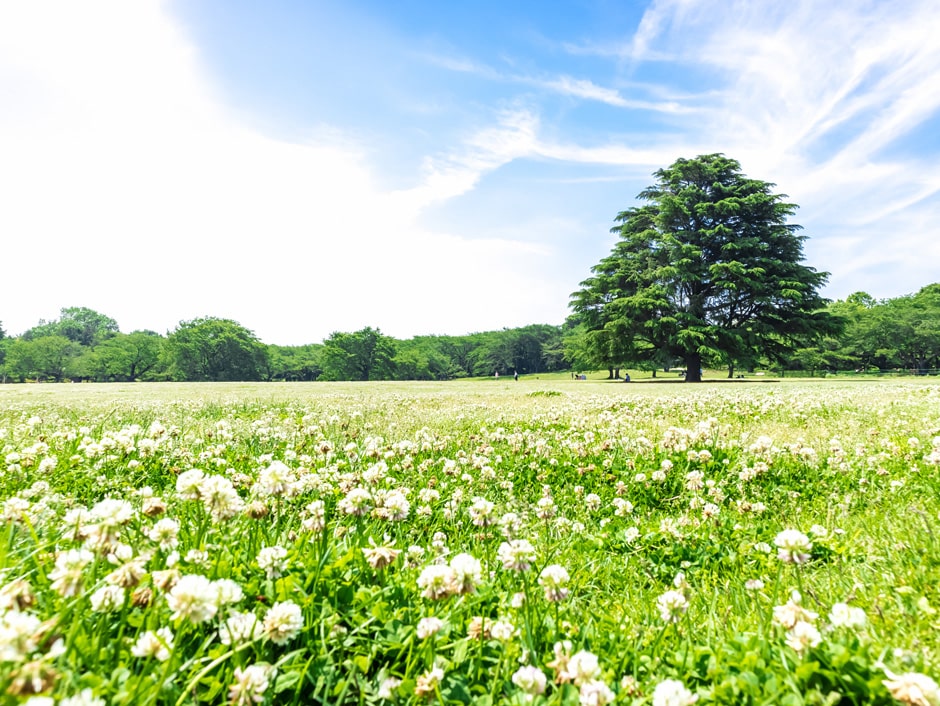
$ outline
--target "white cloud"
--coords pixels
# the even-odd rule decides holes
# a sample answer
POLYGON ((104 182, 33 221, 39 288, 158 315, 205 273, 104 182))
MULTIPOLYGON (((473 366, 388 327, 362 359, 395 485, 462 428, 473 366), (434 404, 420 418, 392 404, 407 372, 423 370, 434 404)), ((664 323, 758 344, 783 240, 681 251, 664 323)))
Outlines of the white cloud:
POLYGON ((415 223, 423 208, 473 189, 482 175, 527 152, 537 123, 531 113, 507 113, 495 127, 482 129, 447 155, 428 159, 422 183, 414 189, 388 193, 376 187, 368 157, 353 136, 314 130, 305 144, 288 144, 253 132, 228 114, 199 63, 199 56, 158 2, 113 0, 79 3, 38 1, 0 6, 0 95, 7 96, 0 135, 0 186, 6 206, 0 212, 0 229, 5 235, 0 320, 15 334, 66 306, 89 306, 116 318, 123 329, 171 329, 178 320, 208 315, 236 318, 268 342, 297 343, 319 340, 330 332, 374 325, 398 337, 431 332, 459 333, 544 320, 547 312, 563 309, 566 292, 556 292, 536 275, 540 261, 551 254, 511 240, 470 240, 424 230, 415 223))

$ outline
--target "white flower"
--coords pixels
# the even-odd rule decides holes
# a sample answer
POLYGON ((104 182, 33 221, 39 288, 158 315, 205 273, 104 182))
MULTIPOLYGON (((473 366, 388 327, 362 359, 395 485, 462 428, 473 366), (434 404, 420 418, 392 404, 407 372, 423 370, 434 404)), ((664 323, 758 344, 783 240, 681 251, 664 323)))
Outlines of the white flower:
POLYGON ((931 677, 918 673, 908 673, 897 675, 886 670, 886 674, 889 678, 882 682, 894 698, 901 703, 913 706, 940 706, 940 687, 931 677))
POLYGON ((204 478, 199 487, 199 494, 205 508, 210 514, 213 520, 217 521, 230 518, 240 513, 244 507, 244 502, 229 479, 218 475, 212 475, 204 478))
POLYGON ((440 631, 444 624, 443 621, 436 617, 428 617, 420 619, 416 627, 416 633, 419 639, 423 640, 435 634, 440 631))
POLYGON ((176 483, 176 489, 178 494, 182 499, 191 500, 199 499, 200 487, 205 475, 200 469, 191 469, 179 474, 176 483))
POLYGON ((263 626, 255 614, 248 612, 242 613, 235 610, 225 621, 218 633, 220 642, 225 645, 238 645, 260 639, 263 635, 263 626))
POLYGON ((337 505, 338 509, 347 514, 359 516, 367 514, 372 508, 373 499, 369 491, 363 488, 357 487, 351 490, 337 505))
POLYGON ((266 613, 263 624, 265 636, 275 644, 282 645, 293 639, 301 630, 304 624, 302 612, 298 605, 290 601, 275 603, 266 613))
POLYGON ((471 519, 472 523, 476 526, 485 527, 493 524, 495 520, 493 512, 494 510, 494 504, 484 498, 475 497, 467 511, 471 519))
POLYGON ((540 574, 538 581, 539 585, 543 587, 545 599, 551 602, 555 602, 560 601, 567 597, 569 591, 565 586, 570 579, 568 572, 565 568, 557 564, 552 564, 544 568, 540 574))
POLYGON ((385 700, 391 700, 394 696, 394 691, 401 685, 401 680, 394 677, 390 677, 384 679, 379 685, 377 692, 377 698, 385 700))
POLYGON ((527 571, 536 558, 536 553, 534 548, 528 540, 520 539, 501 543, 497 551, 497 558, 502 564, 504 569, 518 571, 518 572, 527 571))
POLYGON ((490 632, 492 637, 497 640, 505 642, 511 639, 515 631, 514 625, 506 620, 496 620, 490 627, 490 632))
POLYGON ((476 586, 482 579, 482 567, 480 561, 466 552, 453 556, 449 564, 452 571, 452 580, 451 592, 458 594, 466 594, 474 592, 476 586))
POLYGON ((745 582, 745 588, 750 591, 757 591, 762 590, 765 586, 764 582, 760 579, 750 579, 745 582))
POLYGON ((789 563, 800 564, 806 563, 810 557, 809 553, 812 548, 812 544, 808 537, 800 531, 791 529, 787 529, 779 533, 775 538, 774 543, 778 548, 778 558, 782 561, 789 563))
POLYGON ((832 606, 828 617, 830 624, 834 627, 847 627, 853 629, 859 629, 864 627, 867 621, 867 618, 864 610, 860 608, 850 606, 845 603, 837 603, 832 606))
POLYGON ((257 556, 258 567, 265 571, 267 578, 271 579, 275 579, 283 575, 287 568, 287 550, 281 546, 265 547, 261 549, 257 556))
POLYGON ((0 614, 0 662, 20 662, 26 660, 37 648, 38 633, 41 625, 40 619, 32 614, 15 610, 9 610, 0 614))
POLYGON ((114 612, 120 610, 123 606, 126 592, 122 586, 109 584, 101 587, 94 592, 90 597, 90 601, 91 607, 94 612, 114 612))
POLYGON ((615 695, 603 680, 592 679, 581 684, 579 694, 579 704, 582 706, 603 706, 614 701, 615 695))
POLYGON ((546 688, 547 679, 543 671, 534 666, 529 665, 519 668, 512 676, 512 682, 526 694, 526 701, 532 701, 535 695, 543 694, 546 688))
POLYGON ((59 706, 106 706, 105 700, 94 696, 94 692, 90 688, 86 688, 74 696, 65 698, 59 701, 59 706))
POLYGON ((433 600, 441 599, 450 595, 454 584, 454 571, 450 566, 433 564, 423 569, 417 580, 417 584, 419 588, 423 589, 422 595, 426 598, 433 600))
POLYGON ((809 648, 818 646, 821 642, 821 635, 818 629, 811 623, 799 619, 787 633, 786 644, 796 651, 801 652, 809 648))
POLYGON ((172 632, 169 628, 164 627, 154 631, 149 630, 139 636, 137 641, 131 649, 132 656, 140 658, 154 658, 162 662, 168 659, 174 647, 174 636, 172 632))
POLYGON ((275 673, 275 668, 266 664, 253 664, 243 668, 237 667, 234 672, 234 682, 229 689, 229 701, 234 706, 246 706, 264 701, 264 695, 269 686, 269 678, 275 673))
POLYGON ((657 600, 657 604, 662 620, 668 623, 673 622, 678 622, 682 614, 686 612, 688 608, 688 601, 682 592, 674 590, 670 590, 659 596, 657 600))
POLYGON ((244 597, 244 592, 238 583, 230 579, 223 579, 214 580, 213 585, 217 591, 218 601, 218 605, 226 605, 240 602, 244 597))
POLYGON ((564 681, 573 681, 577 686, 596 678, 600 671, 598 657, 589 651, 581 650, 576 653, 569 658, 565 667, 559 676, 564 681))
POLYGON ((668 679, 659 683, 654 690, 652 697, 652 702, 653 706, 690 706, 698 700, 698 696, 689 691, 682 682, 676 680, 668 679))
POLYGON ((175 549, 178 545, 178 535, 180 527, 179 522, 171 518, 161 518, 148 530, 147 535, 150 540, 159 545, 161 550, 168 551, 175 549))
POLYGON ((439 667, 434 667, 418 677, 414 691, 415 695, 420 697, 427 696, 434 692, 444 678, 444 671, 439 667))
POLYGON ((81 592, 83 581, 83 569, 94 560, 94 554, 84 549, 71 549, 56 554, 55 566, 48 576, 52 582, 51 588, 63 597, 72 597, 77 595, 81 592))
POLYGON ((204 622, 214 617, 218 610, 219 590, 215 584, 204 576, 195 574, 188 574, 179 578, 166 597, 168 605, 173 612, 171 619, 176 620, 184 617, 194 623, 204 622))

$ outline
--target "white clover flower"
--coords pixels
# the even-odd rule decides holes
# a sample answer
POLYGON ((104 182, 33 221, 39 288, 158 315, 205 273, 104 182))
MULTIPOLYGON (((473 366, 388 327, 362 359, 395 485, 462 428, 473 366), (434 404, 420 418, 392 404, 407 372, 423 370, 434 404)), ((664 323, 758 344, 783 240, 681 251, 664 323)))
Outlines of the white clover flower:
POLYGON ((562 681, 572 681, 575 685, 580 685, 596 678, 600 672, 598 657, 594 654, 588 651, 580 650, 567 659, 567 663, 562 671, 559 675, 562 681))
POLYGON ((785 641, 787 645, 798 652, 802 652, 809 648, 817 647, 821 642, 822 638, 820 632, 812 623, 802 620, 798 620, 789 630, 785 641))
POLYGON ((276 671, 273 666, 265 664, 253 664, 243 668, 237 667, 234 672, 234 682, 229 689, 229 703, 233 706, 247 706, 260 703, 265 700, 265 693, 269 687, 271 678, 276 671))
POLYGON ((454 556, 449 563, 452 573, 451 582, 452 580, 451 592, 457 594, 466 594, 474 592, 478 583, 482 581, 482 566, 479 560, 467 553, 462 553, 454 556))
POLYGON ((147 537, 159 546, 161 550, 168 551, 175 549, 178 545, 178 535, 180 527, 178 520, 170 518, 160 518, 147 532, 147 537))
POLYGON ((204 478, 199 486, 199 495, 206 510, 215 522, 236 516, 244 509, 244 502, 229 479, 219 475, 211 475, 204 478))
POLYGON ((866 625, 867 619, 865 612, 862 608, 850 606, 845 603, 840 602, 833 605, 830 611, 828 618, 831 625, 836 628, 841 627, 845 627, 856 630, 862 628, 866 625))
POLYGON ((536 695, 544 694, 547 683, 546 675, 539 668, 529 665, 520 668, 511 677, 513 683, 525 693, 527 701, 532 701, 536 695))
POLYGON ((401 684, 401 679, 394 677, 386 678, 380 683, 376 694, 379 699, 386 700, 392 700, 394 697, 394 692, 401 684))
POLYGON ((188 574, 180 577, 166 596, 167 604, 173 612, 171 619, 175 620, 184 618, 193 623, 200 623, 212 619, 218 611, 219 589, 214 583, 202 575, 194 574, 188 574))
POLYGON ((126 594, 125 590, 122 586, 109 584, 101 587, 91 594, 90 598, 90 602, 93 612, 114 612, 119 610, 123 607, 126 594))
POLYGON ((504 642, 511 640, 515 632, 515 627, 508 620, 496 620, 490 627, 490 633, 493 639, 494 639, 504 642))
POLYGON ((423 569, 417 580, 417 584, 419 588, 423 589, 422 595, 426 598, 433 600, 440 599, 449 596, 454 585, 454 570, 449 566, 444 565, 432 564, 423 569))
POLYGON ((83 569, 94 560, 94 554, 84 549, 71 549, 56 554, 55 566, 48 576, 52 582, 51 587, 58 594, 65 597, 72 597, 80 594, 83 583, 83 569))
POLYGON ((180 498, 187 500, 197 500, 200 496, 200 487, 206 475, 200 470, 195 468, 180 473, 176 482, 176 490, 180 498))
POLYGON ((569 590, 565 587, 570 579, 568 572, 565 568, 557 564, 552 564, 544 568, 540 574, 538 581, 539 585, 543 587, 545 599, 551 602, 556 602, 564 599, 568 596, 569 590))
POLYGON ((254 613, 234 611, 225 621, 218 631, 220 642, 224 645, 238 645, 255 641, 263 637, 263 625, 254 613))
MULTIPOLYGON (((401 550, 396 549, 391 545, 377 545, 372 537, 369 538, 370 547, 363 547, 362 550, 367 562, 374 570, 381 570, 393 563, 401 552, 401 550)), ((390 539, 387 535, 384 539, 387 543, 390 539)))
POLYGON ((660 612, 661 619, 665 622, 670 623, 678 622, 681 617, 688 609, 688 600, 682 592, 675 590, 669 590, 658 597, 657 602, 657 607, 660 612))
POLYGON ((301 608, 291 601, 277 602, 266 613, 263 624, 265 636, 275 644, 282 645, 293 639, 303 628, 304 622, 301 608))
POLYGON ((287 550, 279 546, 265 547, 260 550, 256 559, 259 567, 265 572, 267 578, 272 579, 280 578, 287 569, 287 550))
POLYGON ((799 531, 792 529, 788 529, 779 533, 774 539, 774 543, 778 548, 778 558, 782 561, 788 563, 801 564, 805 563, 809 560, 812 547, 812 543, 806 535, 799 531))
POLYGON ((497 551, 497 560, 501 562, 504 569, 518 571, 518 572, 527 571, 536 558, 536 553, 532 544, 528 540, 520 539, 501 543, 497 551))
POLYGON ((745 588, 750 591, 757 591, 762 590, 765 586, 763 580, 759 579, 750 579, 745 582, 745 588))
POLYGON ((0 614, 0 663, 7 662, 23 662, 37 649, 41 621, 37 616, 16 610, 9 610, 0 614))
POLYGON ((495 522, 494 511, 494 504, 482 497, 475 497, 467 511, 473 524, 480 527, 486 527, 491 525, 495 522))
POLYGON ((219 606, 232 604, 240 602, 244 597, 244 592, 238 583, 230 579, 223 578, 212 581, 213 585, 217 592, 217 601, 219 606))
POLYGON ((654 690, 652 697, 652 706, 690 706, 698 700, 698 696, 687 689, 683 683, 677 680, 668 679, 659 683, 654 690))
POLYGON ((256 487, 262 495, 269 496, 277 496, 289 494, 290 489, 292 485, 296 480, 296 475, 287 465, 280 461, 274 460, 265 468, 260 473, 256 487))
POLYGON ((94 696, 94 692, 89 688, 84 688, 77 694, 73 696, 64 698, 59 701, 59 706, 106 706, 106 701, 102 698, 94 696))
POLYGON ((807 610, 801 606, 801 602, 802 598, 798 591, 793 591, 790 598, 787 603, 781 606, 775 606, 773 610, 773 619, 784 628, 791 629, 800 621, 811 623, 817 619, 818 615, 814 612, 807 610))
POLYGON ((921 673, 906 673, 899 675, 894 674, 886 670, 887 679, 883 680, 883 684, 897 701, 912 706, 940 706, 940 686, 931 678, 921 673))
POLYGON ((357 516, 361 516, 367 514, 373 508, 373 499, 368 489, 357 487, 349 491, 345 497, 337 504, 338 509, 347 514, 357 516))
POLYGON ((408 518, 411 505, 403 491, 395 489, 388 493, 384 499, 383 506, 386 512, 386 519, 390 521, 402 521, 408 518))
POLYGON ((434 667, 418 677, 416 683, 414 691, 415 695, 420 697, 427 696, 435 692, 445 676, 444 670, 439 667, 434 667))
POLYGON ((164 627, 154 631, 149 630, 140 635, 137 641, 131 648, 131 655, 138 658, 153 658, 159 661, 165 661, 169 658, 174 647, 174 636, 170 628, 164 627))
POLYGON ((443 621, 436 617, 433 616, 420 619, 416 627, 416 633, 418 638, 423 640, 437 633, 442 629, 444 624, 443 621))
POLYGON ((579 692, 579 702, 580 706, 604 706, 614 701, 615 695, 604 681, 596 679, 592 679, 581 684, 579 692))

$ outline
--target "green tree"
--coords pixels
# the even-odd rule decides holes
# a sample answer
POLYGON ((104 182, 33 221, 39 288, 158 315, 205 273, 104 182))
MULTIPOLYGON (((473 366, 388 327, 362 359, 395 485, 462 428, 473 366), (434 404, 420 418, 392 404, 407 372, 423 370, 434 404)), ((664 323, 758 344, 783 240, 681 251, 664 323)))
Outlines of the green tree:
POLYGON ((353 333, 334 332, 324 342, 322 352, 323 379, 360 381, 393 379, 395 372, 394 368, 395 346, 394 340, 382 334, 380 330, 367 327, 353 333))
POLYGON ((164 341, 163 337, 153 331, 136 331, 129 334, 117 334, 96 346, 90 353, 86 370, 88 375, 99 381, 132 381, 151 378, 159 368, 164 341))
POLYGON ((268 349, 251 331, 232 320, 208 317, 180 323, 177 329, 169 335, 164 345, 165 355, 173 376, 177 379, 191 381, 250 381, 263 379, 268 366, 268 349))
POLYGON ((786 222, 797 207, 771 191, 772 184, 745 177, 738 162, 718 153, 679 161, 654 173, 658 180, 637 197, 645 203, 618 214, 613 232, 620 236, 610 256, 592 269, 596 276, 585 281, 572 296, 572 308, 582 317, 595 307, 600 310, 588 324, 589 330, 608 330, 628 359, 652 354, 684 360, 687 381, 700 382, 703 360, 714 358, 729 362, 763 356, 775 361, 822 334, 836 330, 838 322, 827 313, 818 291, 828 275, 802 264, 804 236, 798 235, 799 226, 786 222))
POLYGON ((30 340, 46 336, 61 336, 84 346, 93 346, 119 332, 117 321, 109 317, 86 307, 67 307, 60 309, 60 319, 50 321, 40 320, 39 324, 24 333, 23 338, 30 340))
POLYGON ((7 350, 5 365, 8 376, 21 381, 28 379, 60 381, 65 378, 70 365, 80 354, 82 350, 81 346, 62 336, 43 336, 35 339, 15 338, 7 350))

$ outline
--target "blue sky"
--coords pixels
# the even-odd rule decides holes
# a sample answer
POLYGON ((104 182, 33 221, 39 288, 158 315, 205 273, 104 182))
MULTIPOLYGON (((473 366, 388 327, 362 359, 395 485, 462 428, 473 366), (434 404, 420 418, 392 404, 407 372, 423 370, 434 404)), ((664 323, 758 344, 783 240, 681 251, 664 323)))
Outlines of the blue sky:
POLYGON ((178 321, 208 315, 234 318, 271 343, 300 344, 370 325, 398 338, 564 321, 569 295, 613 245, 612 221, 652 179, 651 173, 679 158, 720 151, 740 161, 748 176, 769 181, 801 207, 795 221, 804 226, 806 264, 832 274, 824 294, 834 299, 862 289, 880 298, 907 294, 940 278, 940 8, 934 0, 835 3, 708 0, 474 3, 186 0, 22 0, 0 4, 0 231, 3 235, 0 322, 15 335, 66 306, 88 306, 116 318, 122 329, 172 330, 178 321))

